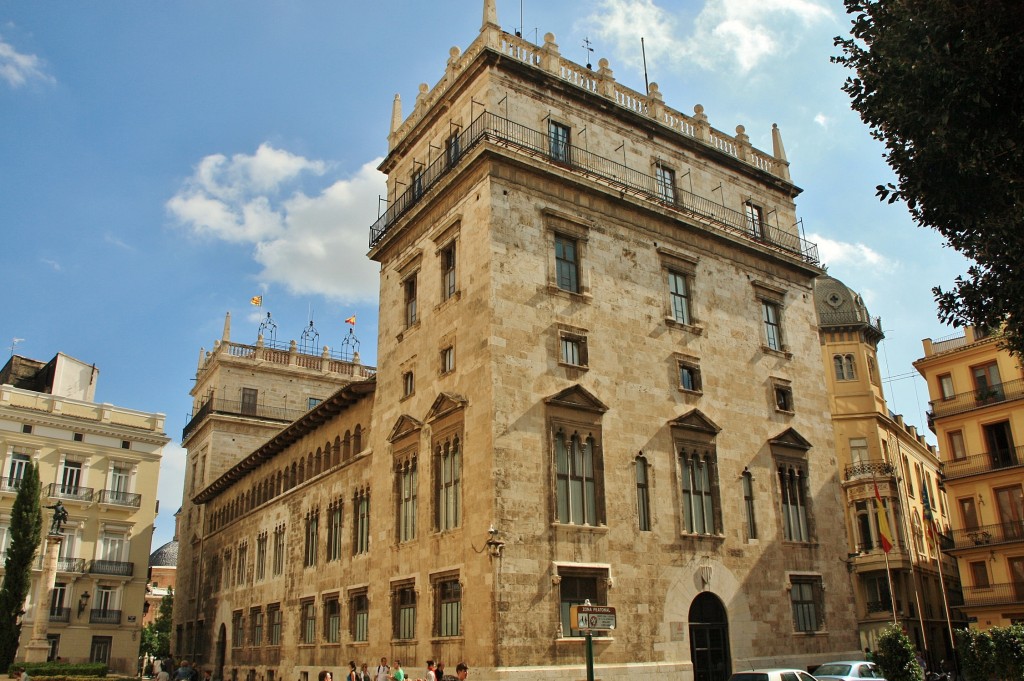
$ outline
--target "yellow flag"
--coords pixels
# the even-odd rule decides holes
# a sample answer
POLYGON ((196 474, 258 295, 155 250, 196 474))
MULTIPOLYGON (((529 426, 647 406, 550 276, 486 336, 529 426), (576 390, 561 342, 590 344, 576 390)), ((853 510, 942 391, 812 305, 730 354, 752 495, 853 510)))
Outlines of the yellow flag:
POLYGON ((253 306, 260 307, 262 304, 262 295, 258 295, 260 296, 253 296, 250 300, 250 301, 253 306))
POLYGON ((345 323, 349 324, 353 326, 356 324, 356 316, 354 315, 352 316, 351 316, 345 320, 345 323))

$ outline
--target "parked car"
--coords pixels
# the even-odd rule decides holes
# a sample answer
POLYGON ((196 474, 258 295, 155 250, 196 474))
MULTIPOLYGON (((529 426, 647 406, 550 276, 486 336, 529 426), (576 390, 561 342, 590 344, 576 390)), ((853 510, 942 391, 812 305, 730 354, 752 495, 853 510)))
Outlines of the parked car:
POLYGON ((729 681, 818 681, 816 677, 804 671, 796 669, 757 669, 753 670, 735 672, 730 676, 729 681))
POLYGON ((824 664, 815 669, 814 674, 819 681, 859 681, 863 679, 872 679, 884 681, 883 673, 877 665, 871 662, 863 661, 837 661, 824 664))

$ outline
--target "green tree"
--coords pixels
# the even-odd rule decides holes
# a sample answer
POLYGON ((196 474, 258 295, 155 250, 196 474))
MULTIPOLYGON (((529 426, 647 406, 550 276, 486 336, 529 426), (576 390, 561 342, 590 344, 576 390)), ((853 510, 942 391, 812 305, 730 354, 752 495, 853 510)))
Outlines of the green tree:
POLYGON ((900 626, 895 625, 888 625, 879 636, 876 654, 876 662, 880 667, 886 681, 920 681, 923 677, 923 671, 917 661, 914 647, 900 626))
POLYGON ((960 657, 962 674, 967 681, 987 681, 994 677, 995 661, 995 645, 988 632, 969 628, 967 629, 960 629, 955 632, 957 640, 957 650, 960 657))
POLYGON ((0 590, 0 669, 7 670, 13 662, 18 648, 21 629, 21 617, 24 613, 24 606, 31 583, 31 568, 42 536, 42 515, 40 505, 40 481, 35 466, 29 461, 25 468, 11 512, 10 532, 11 540, 6 556, 4 577, 0 590))
POLYGON ((161 600, 158 613, 154 621, 143 628, 140 650, 141 655, 149 655, 162 660, 170 655, 170 635, 172 628, 173 598, 173 589, 169 588, 167 594, 161 600))
POLYGON ((1017 681, 1024 678, 1024 625, 1013 625, 1006 627, 993 627, 990 631, 995 650, 994 663, 995 667, 994 671, 997 678, 1017 681))
POLYGON ((832 59, 856 72, 842 86, 874 137, 886 145, 886 160, 896 174, 897 182, 876 187, 882 200, 905 202, 917 224, 938 231, 949 245, 973 261, 965 276, 958 276, 951 291, 933 287, 941 321, 958 326, 971 324, 995 330, 1005 324, 1007 348, 1024 358, 1024 241, 1024 74, 1023 3, 1019 0, 843 0, 852 21, 851 37, 835 37, 844 54, 832 59))

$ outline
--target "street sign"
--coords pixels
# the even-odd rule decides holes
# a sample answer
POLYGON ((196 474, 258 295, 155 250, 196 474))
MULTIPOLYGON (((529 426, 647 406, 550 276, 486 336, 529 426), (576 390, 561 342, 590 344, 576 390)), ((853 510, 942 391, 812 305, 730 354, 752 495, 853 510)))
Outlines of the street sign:
POLYGON ((576 624, 575 629, 580 630, 614 630, 616 626, 616 612, 614 607, 607 606, 575 605, 570 607, 570 620, 576 624))

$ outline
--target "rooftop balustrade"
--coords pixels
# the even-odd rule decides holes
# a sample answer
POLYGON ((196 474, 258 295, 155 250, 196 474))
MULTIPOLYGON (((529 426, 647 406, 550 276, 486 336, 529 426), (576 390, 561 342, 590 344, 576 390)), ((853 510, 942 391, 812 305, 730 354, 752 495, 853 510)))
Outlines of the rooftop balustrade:
POLYGON ((789 255, 812 265, 819 265, 817 245, 803 239, 794 231, 788 231, 760 220, 754 221, 745 214, 683 189, 668 185, 665 181, 573 145, 555 141, 547 134, 485 111, 462 132, 447 153, 440 156, 417 175, 407 190, 397 197, 370 228, 370 247, 377 245, 386 235, 391 226, 421 200, 425 194, 462 160, 472 147, 485 143, 549 162, 568 171, 606 185, 613 189, 678 212, 696 222, 789 255))

